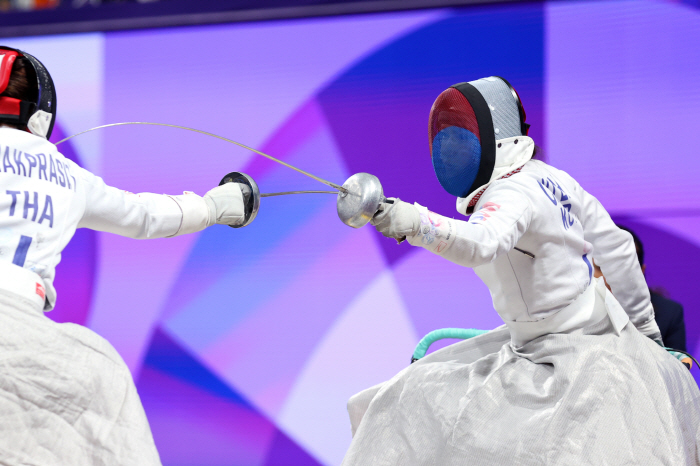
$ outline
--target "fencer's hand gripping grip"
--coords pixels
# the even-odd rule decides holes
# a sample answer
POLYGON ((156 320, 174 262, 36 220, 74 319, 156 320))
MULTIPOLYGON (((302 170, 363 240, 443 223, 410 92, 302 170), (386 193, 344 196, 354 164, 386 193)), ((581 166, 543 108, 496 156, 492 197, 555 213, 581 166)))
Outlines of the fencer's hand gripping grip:
POLYGON ((224 176, 218 185, 222 185, 226 183, 238 183, 247 186, 251 192, 246 196, 244 194, 245 212, 245 218, 243 223, 239 225, 228 225, 233 228, 240 228, 249 225, 256 218, 260 205, 260 192, 257 183, 249 176, 240 172, 231 172, 224 176))

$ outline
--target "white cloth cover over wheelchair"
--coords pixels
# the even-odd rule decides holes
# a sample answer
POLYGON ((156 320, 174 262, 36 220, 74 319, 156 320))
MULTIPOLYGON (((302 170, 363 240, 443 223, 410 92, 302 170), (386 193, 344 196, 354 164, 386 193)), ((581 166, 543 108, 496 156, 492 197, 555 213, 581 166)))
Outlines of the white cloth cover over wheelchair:
MULTIPOLYGON (((483 335, 441 349, 412 364, 389 381, 355 395, 348 404, 353 431, 353 440, 342 466, 487 465, 700 465, 700 399, 697 385, 686 368, 650 339, 642 335, 628 322, 618 336, 607 314, 599 322, 567 333, 549 334, 533 340, 518 348, 511 346, 509 330, 505 325, 483 335)), ((596 305, 603 306, 606 299, 596 292, 596 305)))
POLYGON ((43 304, 0 290, 0 375, 0 465, 134 465, 153 466, 161 464, 143 409, 129 370, 119 355, 109 343, 87 328, 70 323, 58 324, 47 318, 42 311, 43 304))

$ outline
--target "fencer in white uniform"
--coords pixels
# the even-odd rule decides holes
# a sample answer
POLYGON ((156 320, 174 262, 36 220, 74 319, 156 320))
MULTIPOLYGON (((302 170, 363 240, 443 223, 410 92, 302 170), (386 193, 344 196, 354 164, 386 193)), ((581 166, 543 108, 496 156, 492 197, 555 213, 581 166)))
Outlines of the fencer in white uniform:
POLYGON ((54 307, 57 295, 53 282, 62 251, 78 228, 88 228, 140 239, 171 237, 199 231, 214 224, 240 225, 244 220, 246 187, 233 182, 216 187, 202 197, 192 193, 174 196, 147 193, 133 194, 106 185, 104 181, 63 156, 48 139, 55 119, 56 95, 49 73, 35 57, 14 49, 0 48, 0 274, 0 465, 159 465, 160 461, 144 412, 130 373, 120 356, 108 342, 87 328, 78 325, 54 323, 43 314, 54 307))
MULTIPOLYGON (((481 336, 446 348, 418 361, 389 381, 358 394, 348 403, 354 435, 344 465, 571 464, 700 464, 700 394, 687 369, 663 350, 646 283, 637 262, 634 244, 630 234, 617 228, 602 205, 568 174, 532 157, 536 146, 528 136, 524 110, 516 91, 502 78, 492 77, 453 86, 439 95, 431 110, 429 128, 432 160, 438 180, 447 191, 457 197, 457 210, 470 218, 465 221, 439 215, 422 206, 397 200, 384 204, 371 223, 386 236, 424 248, 455 263, 472 268, 490 289, 495 309, 506 325, 481 336), (614 296, 593 275, 592 258, 604 272, 614 296)), ((455 306, 469 307, 468 294, 455 306)))

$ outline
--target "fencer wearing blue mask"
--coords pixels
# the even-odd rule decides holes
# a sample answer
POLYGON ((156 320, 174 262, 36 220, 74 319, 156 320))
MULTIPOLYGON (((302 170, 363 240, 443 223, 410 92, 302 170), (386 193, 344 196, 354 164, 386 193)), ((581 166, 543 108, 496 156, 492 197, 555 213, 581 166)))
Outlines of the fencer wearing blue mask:
MULTIPOLYGON (((507 81, 496 76, 454 85, 439 95, 430 112, 429 139, 433 165, 440 184, 457 199, 457 211, 470 217, 465 222, 440 215, 420 205, 399 201, 383 204, 371 222, 383 235, 423 248, 457 264, 472 268, 491 291, 494 308, 506 324, 495 330, 437 352, 413 364, 391 380, 357 395, 348 403, 355 437, 343 465, 453 465, 700 464, 700 394, 689 372, 662 349, 646 282, 638 265, 632 236, 616 227, 604 207, 568 174, 532 157, 535 149, 519 96, 507 81), (593 275, 592 258, 604 272, 614 295, 593 275)), ((469 307, 468 294, 453 305, 469 307)))

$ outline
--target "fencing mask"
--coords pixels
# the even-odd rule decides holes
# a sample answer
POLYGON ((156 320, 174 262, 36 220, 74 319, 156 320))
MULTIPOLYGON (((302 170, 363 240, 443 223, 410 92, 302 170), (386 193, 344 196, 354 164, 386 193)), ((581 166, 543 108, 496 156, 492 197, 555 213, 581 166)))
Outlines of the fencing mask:
POLYGON ((487 184, 491 179, 496 161, 496 141, 517 136, 526 136, 530 126, 525 122, 525 113, 517 93, 505 79, 498 77, 489 77, 474 81, 456 84, 441 93, 433 104, 429 119, 429 139, 431 147, 431 156, 436 175, 440 183, 447 192, 459 198, 465 198, 481 186, 487 184))
POLYGON ((0 122, 21 126, 25 126, 34 134, 47 139, 50 137, 55 122, 56 108, 56 93, 52 79, 48 71, 40 61, 28 53, 8 47, 0 46, 0 122), (30 88, 29 93, 31 97, 24 99, 16 98, 12 96, 5 95, 9 84, 15 60, 24 60, 27 77, 30 88))

